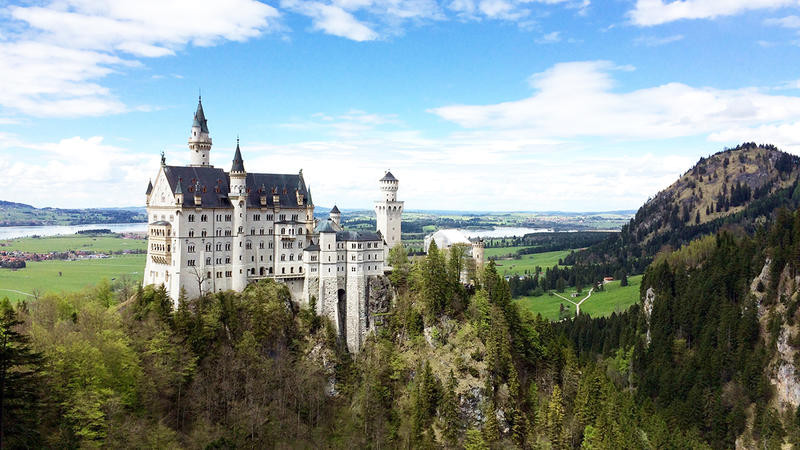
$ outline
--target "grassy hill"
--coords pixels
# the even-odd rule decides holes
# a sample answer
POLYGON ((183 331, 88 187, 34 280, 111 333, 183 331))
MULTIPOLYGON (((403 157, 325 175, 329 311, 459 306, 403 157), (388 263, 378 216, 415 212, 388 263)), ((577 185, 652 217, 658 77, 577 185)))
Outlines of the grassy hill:
POLYGON ((45 208, 36 208, 30 205, 0 200, 0 226, 25 226, 48 225, 77 225, 99 223, 133 223, 146 221, 146 213, 144 208, 131 208, 73 209, 45 208))
POLYGON ((774 216, 775 211, 781 207, 793 209, 800 205, 800 157, 783 152, 771 145, 745 144, 703 158, 671 185, 646 202, 620 233, 575 255, 567 264, 609 264, 623 268, 630 273, 641 273, 657 253, 677 248, 698 237, 713 233, 726 226, 738 227, 750 232, 774 216))

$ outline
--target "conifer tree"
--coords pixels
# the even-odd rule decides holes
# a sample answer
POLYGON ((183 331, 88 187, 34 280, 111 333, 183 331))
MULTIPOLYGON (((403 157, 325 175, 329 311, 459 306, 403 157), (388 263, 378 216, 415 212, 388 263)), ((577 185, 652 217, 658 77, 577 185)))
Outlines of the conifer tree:
POLYGON ((460 424, 458 412, 458 398, 456 391, 457 381, 451 369, 446 387, 443 389, 440 411, 440 416, 443 423, 443 436, 448 445, 453 446, 457 445, 458 435, 460 428, 460 424))
POLYGON ((566 441, 564 438, 564 409, 562 401, 561 389, 558 385, 554 385, 550 400, 548 405, 547 416, 547 430, 551 444, 554 449, 562 449, 566 448, 566 441))
POLYGON ((0 304, 0 448, 27 448, 36 447, 39 439, 37 425, 41 401, 40 382, 43 360, 41 355, 32 350, 29 337, 16 330, 23 322, 19 320, 7 297, 0 304))

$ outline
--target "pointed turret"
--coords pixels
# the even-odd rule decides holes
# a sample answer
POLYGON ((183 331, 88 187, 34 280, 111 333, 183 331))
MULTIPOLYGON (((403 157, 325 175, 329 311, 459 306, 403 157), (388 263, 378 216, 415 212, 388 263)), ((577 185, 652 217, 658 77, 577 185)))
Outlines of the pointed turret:
POLYGON ((199 127, 201 132, 209 133, 207 125, 207 121, 205 117, 202 105, 202 99, 203 98, 199 97, 198 104, 194 117, 194 121, 192 127, 199 127))
POLYGON ((338 226, 340 225, 341 215, 340 211, 336 205, 334 205, 334 206, 329 213, 329 217, 331 221, 332 221, 338 226))
POLYGON ((150 181, 149 179, 148 184, 146 191, 146 195, 148 196, 152 193, 153 187, 151 180, 150 181))
POLYGON ((239 140, 237 137, 237 144, 231 170, 231 173, 246 173, 244 166, 239 144, 239 140))
POLYGON ((210 166, 209 159, 210 150, 212 145, 212 141, 209 134, 209 131, 202 104, 202 99, 199 98, 196 113, 195 111, 191 132, 188 143, 190 151, 190 166, 210 166))

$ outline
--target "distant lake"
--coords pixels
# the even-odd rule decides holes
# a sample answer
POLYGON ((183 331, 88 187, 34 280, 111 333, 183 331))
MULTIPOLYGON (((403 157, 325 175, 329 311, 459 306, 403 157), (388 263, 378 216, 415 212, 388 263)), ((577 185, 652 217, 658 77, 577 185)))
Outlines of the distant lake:
POLYGON ((134 232, 145 232, 147 229, 147 223, 144 222, 140 223, 118 223, 71 225, 43 226, 22 226, 0 227, 0 240, 11 239, 36 235, 41 236, 68 235, 74 234, 81 230, 94 229, 108 229, 115 233, 134 232))
POLYGON ((553 232, 553 229, 545 228, 513 227, 495 227, 494 229, 486 230, 458 229, 469 238, 477 237, 484 238, 497 238, 523 236, 532 233, 553 232))

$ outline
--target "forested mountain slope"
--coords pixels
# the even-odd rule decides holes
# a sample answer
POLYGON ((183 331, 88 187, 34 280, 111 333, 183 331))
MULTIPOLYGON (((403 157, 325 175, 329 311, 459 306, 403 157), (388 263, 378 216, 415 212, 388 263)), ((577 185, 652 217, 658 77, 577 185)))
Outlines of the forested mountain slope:
POLYGON ((800 174, 800 157, 783 152, 771 145, 744 144, 703 158, 674 183, 646 202, 619 234, 570 257, 565 263, 584 265, 605 263, 620 267, 631 273, 641 273, 659 251, 677 248, 700 236, 715 232, 725 225, 735 225, 750 233, 770 218, 779 207, 793 209, 800 205, 800 188, 797 181, 800 174))

